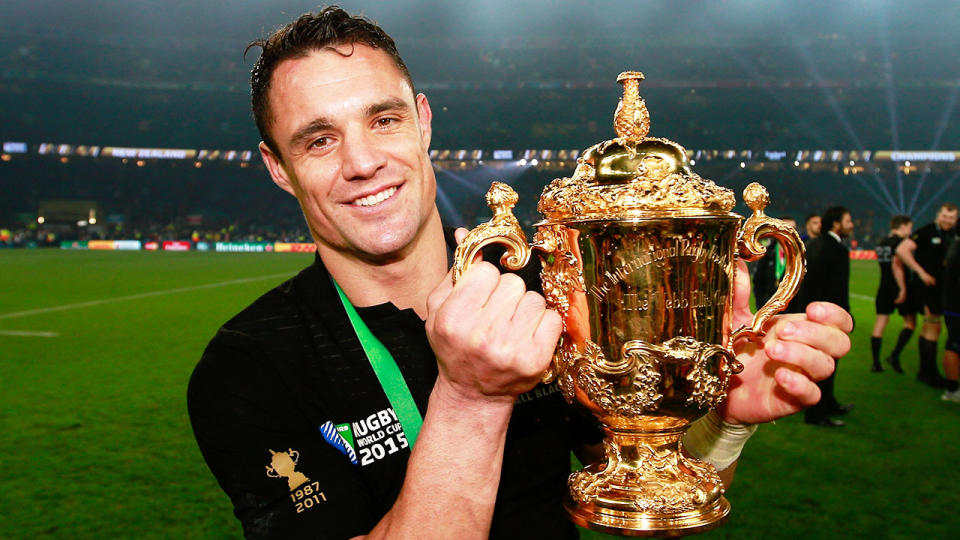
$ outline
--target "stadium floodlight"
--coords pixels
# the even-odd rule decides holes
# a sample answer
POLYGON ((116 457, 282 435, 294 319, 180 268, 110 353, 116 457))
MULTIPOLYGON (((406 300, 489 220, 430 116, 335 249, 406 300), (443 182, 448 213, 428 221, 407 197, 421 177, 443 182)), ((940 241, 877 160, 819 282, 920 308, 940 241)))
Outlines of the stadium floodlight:
POLYGON ((38 224, 42 224, 45 222, 45 218, 42 216, 38 216, 37 220, 38 224))
POLYGON ((530 164, 535 167, 539 164, 538 160, 535 158, 530 161, 530 164))
POLYGON ((528 161, 524 158, 522 158, 518 161, 518 165, 521 166, 526 166, 527 162, 528 161))
POLYGON ((745 168, 746 166, 745 162, 741 161, 739 165, 741 169, 742 168, 745 168))
POLYGON ((691 167, 692 165, 696 165, 696 161, 695 159, 691 159, 690 162, 691 167))
POLYGON ((95 225, 97 222, 96 218, 95 217, 91 217, 89 220, 89 224, 91 225, 95 225))
POLYGON ((911 168, 911 163, 908 159, 907 161, 904 161, 904 166, 909 168, 910 166, 911 168))
POLYGON ((855 166, 855 161, 850 159, 849 164, 851 167, 855 166))

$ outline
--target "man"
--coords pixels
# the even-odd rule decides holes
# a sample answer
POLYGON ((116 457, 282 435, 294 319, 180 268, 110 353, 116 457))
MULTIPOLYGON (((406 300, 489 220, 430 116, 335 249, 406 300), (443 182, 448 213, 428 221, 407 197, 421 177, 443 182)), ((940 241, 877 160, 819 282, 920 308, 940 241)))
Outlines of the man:
POLYGON ((958 207, 951 203, 944 203, 939 209, 934 222, 919 229, 897 246, 896 255, 915 273, 913 280, 918 293, 918 302, 924 312, 924 322, 921 334, 918 338, 920 364, 917 379, 926 384, 938 388, 944 388, 944 379, 940 374, 936 364, 938 339, 940 334, 940 321, 942 294, 941 280, 943 271, 944 255, 949 244, 954 237, 954 229, 958 214, 958 207))
MULTIPOLYGON (((764 255, 757 263, 753 278, 753 288, 756 307, 760 308, 776 293, 786 268, 786 254, 778 242, 770 242, 764 255)), ((782 221, 796 229, 796 221, 790 217, 783 217, 782 221)))
POLYGON ((813 238, 820 236, 822 223, 821 220, 821 216, 817 214, 809 214, 805 220, 805 230, 801 237, 801 239, 805 242, 813 238))
MULTIPOLYGON (((578 437, 577 420, 553 387, 537 385, 560 335, 561 320, 537 293, 526 291, 522 280, 483 261, 473 265, 453 287, 448 269, 450 254, 434 199, 436 182, 428 156, 432 114, 426 96, 417 93, 391 38, 371 22, 328 7, 318 14, 306 14, 257 44, 263 50, 251 76, 253 112, 263 139, 259 149, 273 181, 298 199, 317 246, 316 263, 262 297, 219 330, 192 376, 187 399, 194 431, 206 461, 229 497, 248 537, 480 538, 515 535, 521 529, 543 537, 576 537, 560 506, 572 446, 588 440, 578 437)), ((756 424, 792 413, 818 400, 816 381, 830 374, 834 358, 848 351, 849 316, 834 305, 816 304, 805 315, 777 319, 761 344, 741 344, 738 357, 747 366, 732 385, 721 419, 734 424, 756 424)), ((734 325, 748 319, 749 284, 740 277, 734 325)), ((729 481, 735 463, 723 472, 729 481)))
MULTIPOLYGON (((806 304, 818 301, 832 302, 849 312, 849 280, 850 272, 849 251, 842 241, 851 234, 854 227, 850 212, 846 208, 837 206, 827 209, 822 217, 823 228, 826 232, 820 236, 813 238, 806 243, 807 267, 807 274, 800 293, 806 304)), ((834 373, 818 383, 822 396, 819 402, 805 411, 805 421, 810 424, 828 427, 841 427, 845 424, 842 420, 831 418, 832 415, 845 414, 853 407, 849 404, 841 405, 834 396, 834 383, 839 361, 838 357, 834 373)))
POLYGON ((944 391, 940 398, 945 401, 960 402, 960 241, 954 239, 948 249, 945 258, 942 286, 943 291, 942 304, 944 318, 947 331, 947 337, 943 361, 945 378, 944 391))
POLYGON ((897 246, 912 233, 912 221, 909 216, 897 215, 891 219, 889 236, 880 242, 875 249, 881 273, 880 282, 875 300, 876 317, 871 339, 872 371, 882 372, 883 368, 880 362, 880 353, 883 334, 895 305, 903 320, 903 325, 894 348, 886 360, 897 373, 904 373, 898 357, 915 330, 915 316, 914 295, 909 294, 903 262, 896 254, 897 246))

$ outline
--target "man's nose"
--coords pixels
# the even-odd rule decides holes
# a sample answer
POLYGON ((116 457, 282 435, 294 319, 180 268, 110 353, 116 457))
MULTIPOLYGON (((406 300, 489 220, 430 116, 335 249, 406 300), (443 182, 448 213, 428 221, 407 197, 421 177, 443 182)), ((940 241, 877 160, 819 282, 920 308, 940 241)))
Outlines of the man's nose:
POLYGON ((345 137, 341 145, 342 172, 344 177, 349 180, 359 180, 368 179, 374 176, 378 170, 386 165, 386 155, 379 146, 376 136, 362 129, 357 129, 345 137))

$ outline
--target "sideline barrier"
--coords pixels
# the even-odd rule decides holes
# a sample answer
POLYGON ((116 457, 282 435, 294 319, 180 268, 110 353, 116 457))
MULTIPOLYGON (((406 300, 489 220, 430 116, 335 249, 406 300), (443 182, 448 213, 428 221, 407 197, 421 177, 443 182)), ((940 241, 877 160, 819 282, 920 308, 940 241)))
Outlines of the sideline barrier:
POLYGON ((215 251, 220 252, 273 252, 273 243, 261 242, 216 242, 214 246, 215 251))
POLYGON ((855 260, 877 260, 877 255, 874 250, 850 250, 850 259, 855 260))
POLYGON ((82 250, 88 249, 87 241, 61 241, 60 246, 61 249, 84 249, 82 250))
POLYGON ((149 241, 143 242, 139 240, 92 240, 88 241, 60 241, 60 249, 73 250, 142 251, 200 251, 261 253, 266 252, 291 253, 311 253, 316 251, 316 245, 312 243, 264 242, 193 242, 184 240, 172 241, 149 241))
POLYGON ((312 243, 283 243, 279 242, 274 244, 274 251, 280 253, 289 253, 293 252, 298 253, 308 253, 317 251, 316 245, 312 243))
POLYGON ((114 240, 92 240, 87 242, 87 248, 90 250, 114 250, 116 249, 114 240))
POLYGON ((162 249, 165 251, 188 251, 192 249, 191 242, 187 241, 163 241, 162 244, 162 249))

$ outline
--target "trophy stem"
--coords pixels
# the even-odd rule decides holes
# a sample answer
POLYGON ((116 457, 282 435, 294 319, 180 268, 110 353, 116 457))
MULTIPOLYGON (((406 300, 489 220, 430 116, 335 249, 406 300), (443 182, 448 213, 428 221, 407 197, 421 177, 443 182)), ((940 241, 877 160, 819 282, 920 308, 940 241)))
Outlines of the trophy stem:
POLYGON ((568 481, 570 498, 565 501, 565 507, 575 523, 586 528, 625 536, 666 537, 684 536, 709 530, 721 525, 729 513, 730 505, 723 496, 723 486, 713 465, 682 455, 680 440, 685 428, 665 431, 639 431, 635 429, 615 429, 604 426, 606 462, 588 465, 584 470, 571 475, 568 481))

